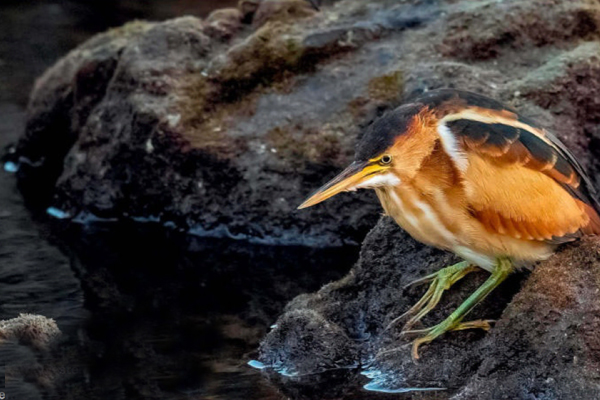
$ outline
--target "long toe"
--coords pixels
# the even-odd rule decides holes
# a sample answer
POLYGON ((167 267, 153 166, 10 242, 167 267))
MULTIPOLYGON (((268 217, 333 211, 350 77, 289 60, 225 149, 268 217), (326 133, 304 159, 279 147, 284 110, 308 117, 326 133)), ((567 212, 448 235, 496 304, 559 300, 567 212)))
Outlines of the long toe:
MULTIPOLYGON (((445 320, 431 328, 422 331, 426 335, 413 341, 413 347, 412 354, 415 359, 419 359, 418 350, 422 344, 428 343, 446 332, 453 330, 460 330, 477 328, 487 330, 491 328, 492 320, 479 320, 467 322, 462 322, 463 318, 480 302, 502 282, 506 279, 513 269, 512 262, 507 259, 498 259, 497 264, 488 279, 473 293, 449 316, 445 320)), ((411 331, 415 333, 419 331, 411 331)))
POLYGON ((418 360, 420 358, 419 355, 418 351, 420 346, 427 343, 431 342, 434 338, 428 335, 417 339, 413 341, 412 346, 412 356, 414 360, 418 360))
POLYGON ((460 324, 451 330, 455 330, 453 331, 472 329, 482 329, 486 331, 488 331, 492 328, 493 324, 497 321, 489 319, 487 320, 477 320, 465 322, 460 323, 460 324))
POLYGON ((436 307, 440 300, 445 290, 447 290, 455 283, 469 273, 474 271, 478 268, 466 262, 461 262, 442 269, 435 273, 418 280, 412 283, 419 283, 432 281, 427 291, 419 301, 405 313, 391 322, 386 329, 408 315, 413 315, 403 327, 403 331, 409 330, 419 321, 436 307))

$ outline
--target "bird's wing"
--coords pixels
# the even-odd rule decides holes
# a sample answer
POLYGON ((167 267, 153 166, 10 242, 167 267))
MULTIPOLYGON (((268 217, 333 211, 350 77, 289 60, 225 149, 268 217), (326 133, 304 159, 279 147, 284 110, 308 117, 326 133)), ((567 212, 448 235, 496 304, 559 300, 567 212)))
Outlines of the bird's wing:
POLYGON ((550 241, 565 241, 580 233, 600 233, 600 219, 597 211, 599 207, 590 180, 574 157, 557 138, 507 109, 493 109, 474 106, 467 106, 449 112, 440 119, 438 127, 444 146, 460 167, 462 165, 468 201, 474 215, 490 230, 512 236, 550 241))

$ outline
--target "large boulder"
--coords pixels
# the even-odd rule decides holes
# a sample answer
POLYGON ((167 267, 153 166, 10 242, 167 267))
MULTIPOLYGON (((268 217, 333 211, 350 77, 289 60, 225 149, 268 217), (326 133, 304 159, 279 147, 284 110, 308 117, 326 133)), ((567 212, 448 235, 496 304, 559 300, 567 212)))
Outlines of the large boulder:
POLYGON ((50 205, 62 211, 61 216, 114 218, 129 217, 171 223, 200 235, 228 236, 270 243, 330 246, 358 242, 375 222, 378 206, 371 195, 363 194, 356 197, 352 213, 341 213, 352 201, 346 196, 310 212, 295 212, 295 208, 316 185, 332 176, 352 158, 354 141, 361 125, 367 124, 378 112, 399 102, 403 86, 402 75, 384 61, 356 75, 353 66, 336 56, 354 49, 378 31, 331 23, 304 1, 265 1, 259 4, 252 26, 242 23, 249 20, 247 8, 216 11, 204 21, 191 16, 159 23, 134 22, 95 37, 68 54, 37 81, 29 102, 26 134, 7 159, 22 166, 22 177, 38 173, 45 183, 51 182, 54 198, 50 205), (360 34, 356 43, 343 41, 355 28, 360 34), (292 21, 314 17, 312 23, 292 21))

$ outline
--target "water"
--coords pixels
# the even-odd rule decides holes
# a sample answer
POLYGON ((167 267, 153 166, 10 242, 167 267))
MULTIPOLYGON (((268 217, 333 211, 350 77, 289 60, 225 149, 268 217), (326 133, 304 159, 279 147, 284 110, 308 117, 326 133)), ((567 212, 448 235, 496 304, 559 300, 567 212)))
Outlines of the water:
POLYGON ((161 398, 173 398, 192 393, 200 398, 246 399, 279 398, 266 383, 259 373, 246 365, 248 360, 255 356, 259 341, 290 298, 339 277, 357 255, 355 251, 340 253, 339 249, 314 250, 298 247, 270 247, 229 240, 199 238, 182 234, 149 224, 111 223, 88 225, 66 225, 65 229, 55 228, 55 242, 71 258, 71 266, 86 285, 83 289, 85 307, 92 315, 86 322, 84 355, 88 358, 84 369, 95 371, 90 379, 109 376, 117 391, 106 393, 98 388, 100 394, 117 398, 122 388, 133 385, 136 393, 158 390, 161 398))
MULTIPOLYGON (((45 357, 15 345, 0 351, 1 364, 22 366, 24 370, 12 374, 5 389, 10 399, 58 398, 63 399, 281 399, 286 398, 267 383, 259 371, 246 364, 255 357, 258 344, 287 302, 298 294, 316 290, 323 284, 342 276, 357 257, 358 248, 315 250, 298 247, 273 247, 232 240, 198 238, 156 225, 149 221, 122 223, 90 222, 74 224, 56 217, 65 217, 59 209, 48 209, 43 187, 26 188, 30 195, 26 206, 16 184, 14 174, 19 167, 15 164, 5 164, 0 181, 0 319, 14 318, 21 312, 37 313, 54 319, 64 334, 60 347, 45 357), (37 363, 39 369, 28 368, 37 363)), ((44 1, 4 0, 0 6, 0 148, 7 148, 24 131, 26 99, 36 77, 66 52, 95 33, 135 18, 158 20, 195 11, 197 15, 206 14, 212 7, 234 5, 238 0, 201 3, 197 1, 44 1)))

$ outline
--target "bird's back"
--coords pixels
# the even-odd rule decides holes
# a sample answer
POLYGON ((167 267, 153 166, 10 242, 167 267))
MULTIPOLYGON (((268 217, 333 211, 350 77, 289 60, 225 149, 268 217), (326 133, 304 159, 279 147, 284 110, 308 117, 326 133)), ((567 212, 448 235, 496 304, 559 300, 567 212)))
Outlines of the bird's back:
MULTIPOLYGON (((580 164, 569 150, 556 136, 540 127, 530 119, 519 115, 515 110, 487 97, 469 92, 451 89, 442 89, 426 93, 416 98, 413 102, 421 103, 434 110, 439 121, 439 130, 449 133, 456 140, 467 157, 479 157, 489 164, 517 175, 521 171, 520 167, 542 173, 550 178, 576 200, 578 205, 584 210, 589 221, 576 232, 570 232, 563 237, 555 236, 552 241, 568 241, 579 232, 587 234, 600 234, 600 204, 597 199, 597 192, 580 164)), ((489 186, 498 186, 494 181, 494 176, 487 176, 489 186)), ((521 202, 528 202, 526 194, 532 192, 523 188, 523 198, 521 202)), ((487 173, 483 173, 473 179, 485 179, 487 173)), ((516 175, 513 179, 518 184, 516 175)), ((498 170, 494 173, 497 179, 498 170)))

